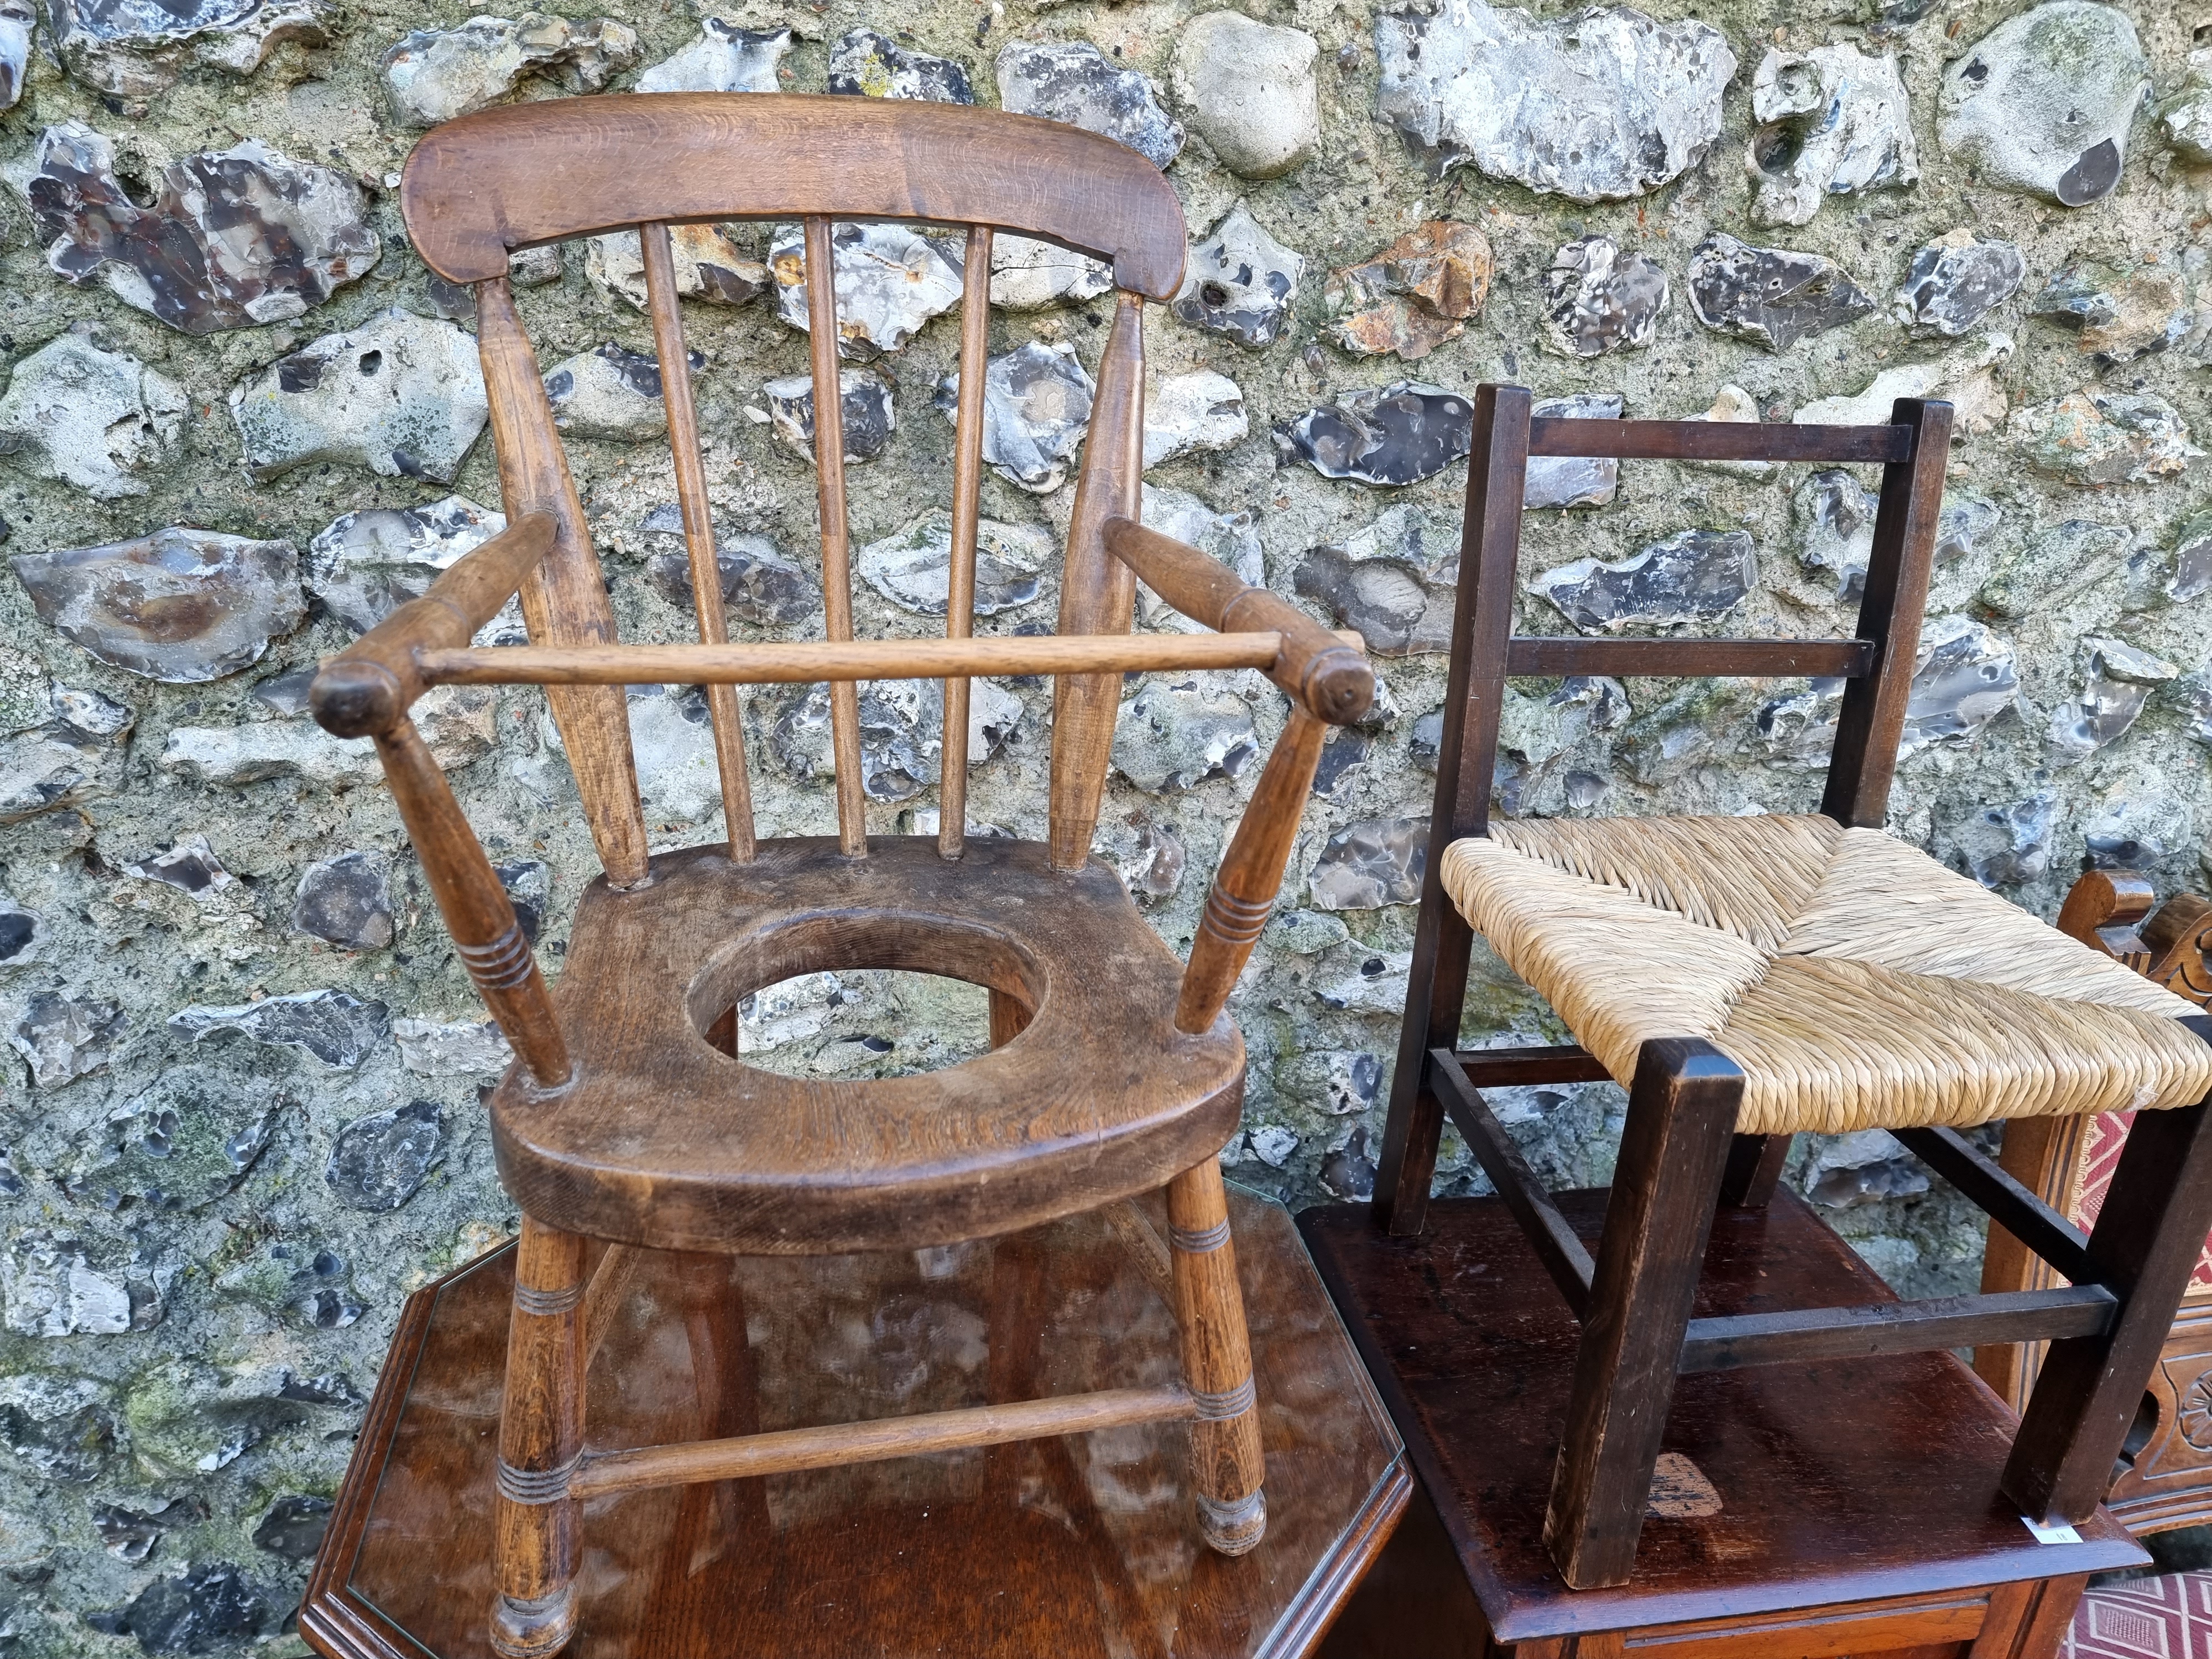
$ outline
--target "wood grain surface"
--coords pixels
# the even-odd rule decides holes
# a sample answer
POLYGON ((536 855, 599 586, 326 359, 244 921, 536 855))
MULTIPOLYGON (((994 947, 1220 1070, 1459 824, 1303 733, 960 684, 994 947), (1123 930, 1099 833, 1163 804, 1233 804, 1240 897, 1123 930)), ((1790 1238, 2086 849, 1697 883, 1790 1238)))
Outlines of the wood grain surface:
POLYGON ((1106 137, 1037 118, 943 104, 810 94, 638 94, 566 104, 556 100, 490 109, 442 125, 419 140, 403 172, 401 198, 413 245, 432 270, 455 283, 503 277, 514 249, 658 221, 793 220, 829 210, 842 219, 978 223, 1058 243, 1110 264, 1117 286, 1164 302, 1179 289, 1185 255, 1183 217, 1174 189, 1145 157, 1106 137))
POLYGON ((553 1001, 578 1073, 568 1089, 547 1094, 512 1073, 492 1097, 493 1143, 504 1184, 529 1214, 592 1237, 659 1248, 771 1253, 937 1245, 1010 1230, 1156 1188, 1213 1153, 1235 1129, 1243 1089, 1243 1043, 1226 1019, 1196 1035, 1174 1030, 1182 967, 1139 915, 1112 869, 1094 859, 1075 872, 1051 870, 1040 843, 977 840, 957 864, 941 859, 933 837, 876 837, 857 861, 829 839, 770 841, 744 866, 700 848, 659 856, 649 886, 625 894, 597 882, 583 896, 553 1001), (866 965, 950 975, 987 985, 1031 1011, 1022 1034, 988 1054, 930 1073, 879 1079, 785 1078, 716 1050, 703 1036, 744 994, 793 975, 866 965))
MULTIPOLYGON (((1280 1206, 1231 1188, 1227 1197, 1255 1369, 1261 1443, 1275 1513, 1259 1547, 1233 1561, 1199 1545, 1184 1427, 1171 1422, 961 1452, 597 1498, 586 1506, 574 1659, 833 1659, 943 1652, 973 1659, 1295 1659, 1310 1650, 1394 1526, 1410 1491, 1395 1434, 1280 1206)), ((1181 1374, 1170 1311, 1099 1214, 945 1253, 721 1260, 643 1251, 587 1387, 586 1449, 799 1428, 894 1412, 927 1413, 1060 1393, 1161 1387, 1181 1374)), ((499 1413, 512 1249, 419 1292, 407 1303, 301 1612, 301 1629, 319 1652, 344 1659, 487 1659, 490 1427, 499 1413)), ((1158 1195, 1147 1196, 1147 1225, 1168 1227, 1158 1195)))

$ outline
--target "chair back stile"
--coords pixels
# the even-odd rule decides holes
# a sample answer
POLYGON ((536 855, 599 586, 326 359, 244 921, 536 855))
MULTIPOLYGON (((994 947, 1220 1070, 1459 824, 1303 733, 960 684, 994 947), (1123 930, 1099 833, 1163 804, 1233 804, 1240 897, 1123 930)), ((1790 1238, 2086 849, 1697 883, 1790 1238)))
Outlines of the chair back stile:
MULTIPOLYGON (((503 275, 477 283, 478 342, 505 511, 511 522, 529 513, 547 513, 556 524, 556 546, 520 586, 520 603, 533 643, 606 646, 617 640, 611 605, 530 341, 517 313, 509 283, 503 275)), ((619 889, 643 881, 648 873, 647 834, 637 789, 625 692, 618 686, 547 686, 547 692, 607 880, 619 889)))
MULTIPOLYGON (((1061 634, 1127 634, 1132 624, 1136 581, 1134 571, 1106 547, 1105 526, 1112 520, 1139 520, 1145 365, 1141 296, 1122 288, 1101 362, 1063 564, 1059 629, 1061 634)), ((1055 868, 1077 869, 1086 860, 1102 801, 1120 695, 1121 675, 1111 673, 1061 675, 1055 680, 1048 845, 1055 868)))

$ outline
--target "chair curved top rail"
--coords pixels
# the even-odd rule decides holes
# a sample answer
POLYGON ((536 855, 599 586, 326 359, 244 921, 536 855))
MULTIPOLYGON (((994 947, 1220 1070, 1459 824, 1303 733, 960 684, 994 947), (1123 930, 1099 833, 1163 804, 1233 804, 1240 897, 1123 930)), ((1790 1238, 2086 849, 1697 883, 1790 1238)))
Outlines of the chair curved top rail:
POLYGON ((1111 138, 1044 118, 958 106, 811 94, 635 94, 545 100, 483 111, 439 126, 420 140, 404 169, 401 204, 410 240, 428 264, 449 281, 471 283, 506 274, 508 254, 518 248, 658 222, 831 217, 983 225, 1063 245, 1111 264, 1117 287, 1164 302, 1179 289, 1185 255, 1184 222, 1174 190, 1151 161, 1111 138))

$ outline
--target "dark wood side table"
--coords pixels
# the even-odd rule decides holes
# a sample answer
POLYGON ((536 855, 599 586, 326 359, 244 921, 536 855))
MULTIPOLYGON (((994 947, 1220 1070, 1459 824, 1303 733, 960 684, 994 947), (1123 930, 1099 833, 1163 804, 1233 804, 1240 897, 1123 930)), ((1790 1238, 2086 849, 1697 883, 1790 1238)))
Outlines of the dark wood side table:
MULTIPOLYGON (((1437 1200, 1420 1237, 1390 1239, 1361 1204, 1310 1209, 1298 1224, 1396 1421, 1425 1492, 1322 1647, 1329 1659, 1607 1659, 1627 1653, 1699 1659, 2046 1659, 2056 1651, 2088 1574, 2143 1564, 2144 1552, 2101 1510, 2072 1542, 2040 1543, 1996 1489, 2015 1419, 1994 1395, 1949 1352, 1761 1366, 1685 1376, 1679 1384, 1633 1578, 1620 1587, 1575 1593, 1559 1577, 1540 1537, 1578 1330, 1501 1200, 1437 1200)), ((1721 1208, 1698 1293, 1699 1316, 1887 1299, 1887 1287, 1788 1190, 1763 1209, 1721 1208)), ((1606 1194, 1560 1194, 1559 1206, 1584 1238, 1595 1239, 1606 1194)))
MULTIPOLYGON (((574 1659, 841 1659, 947 1655, 966 1659, 1289 1659, 1309 1653, 1396 1522, 1413 1489, 1400 1443, 1285 1210, 1232 1187, 1229 1200, 1255 1355, 1271 1514, 1262 1544, 1234 1560, 1205 1548, 1193 1523, 1185 1425, 1171 1423, 597 1499, 588 1505, 574 1659)), ((635 1445, 934 1411, 1060 1391, 1154 1385, 1177 1374, 1176 1326, 1137 1257, 1097 1212, 997 1240, 909 1253, 769 1259, 641 1252, 600 1363, 589 1373, 589 1438, 635 1445)), ((331 1659, 488 1659, 493 1468, 514 1268, 509 1244, 417 1292, 407 1304, 301 1611, 301 1633, 331 1659)))

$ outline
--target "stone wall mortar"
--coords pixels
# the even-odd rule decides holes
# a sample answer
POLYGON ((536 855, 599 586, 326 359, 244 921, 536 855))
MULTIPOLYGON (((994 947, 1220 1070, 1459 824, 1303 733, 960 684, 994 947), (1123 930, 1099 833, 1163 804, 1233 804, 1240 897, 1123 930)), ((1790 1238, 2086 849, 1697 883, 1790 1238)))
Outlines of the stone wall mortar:
MULTIPOLYGON (((0 9, 0 1654, 301 1652, 285 1622, 404 1296, 509 1231, 478 1100, 501 1062, 372 763, 304 722, 301 673, 492 525, 496 476, 469 368, 470 308, 408 249, 395 181, 419 128, 472 102, 689 86, 1001 99, 1098 124, 1168 166, 1194 242, 1192 287, 1146 322, 1155 382, 1147 517, 1371 641, 1387 690, 1373 720, 1332 742, 1279 908, 1234 999, 1252 1067, 1231 1176, 1297 1203, 1367 1193, 1387 1097, 1440 707, 1468 393, 1505 378, 1579 416, 1878 418, 1895 395, 1948 396, 1961 414, 1921 690, 1891 829, 2045 917, 2088 859, 2201 886, 2212 818, 2212 502, 2197 446, 2212 428, 2212 9, 2199 1, 1663 0, 1583 22, 1640 64, 1561 140, 1565 9, 1253 1, 1240 24, 1187 3, 628 9, 569 18, 284 0, 196 10, 199 30, 134 38, 125 5, 0 9), (1529 89, 1512 120, 1423 83, 1404 43, 1529 89), (155 264, 130 232, 167 216, 209 270, 155 264), (108 190, 102 243, 69 202, 108 190), (258 205, 215 238, 226 190, 258 205)), ((1524 628, 1844 632, 1870 476, 1632 464, 1532 476, 1524 628)), ((733 635, 787 638, 819 629, 810 404, 793 267, 762 225, 679 244, 733 635)), ((1804 684, 1534 683, 1510 702, 1498 798, 1504 812, 1810 810, 1831 697, 1804 684)), ((627 638, 684 639, 691 626, 635 252, 576 246, 516 272, 627 638)), ((870 289, 844 389, 863 632, 928 632, 951 471, 942 396, 957 325, 928 294, 958 253, 900 232, 853 246, 908 274, 870 289)), ((1002 276, 991 388, 1006 440, 984 487, 986 632, 1049 623, 1073 456, 1108 317, 1094 272, 1036 256, 1002 276)), ((1098 843, 1179 951, 1285 706, 1257 675, 1157 677, 1128 690, 1098 843)), ((540 696, 442 693, 424 723, 555 971, 592 848, 540 696)), ((981 1042, 976 998, 939 983, 855 975, 762 994, 747 1038, 776 1063, 848 1073, 953 1060, 981 1042)), ((1793 1176, 1900 1290, 1970 1287, 1979 1230, 1879 1133, 1801 1146, 1793 1176)), ((979 689, 972 820, 1024 836, 1042 829, 1049 688, 979 689)), ((763 833, 820 833, 833 819, 821 713, 803 692, 747 694, 763 833)), ((720 823, 697 699, 667 689, 633 703, 655 846, 711 840, 720 823)), ((869 703, 872 829, 933 827, 936 708, 927 688, 880 688, 869 703)), ((1617 1089, 1508 1091, 1506 1115, 1549 1180, 1602 1182, 1620 1125, 1617 1089)), ((1466 1036, 1561 1034, 1545 1006, 1480 949, 1466 1036)), ((1442 1189, 1484 1190, 1457 1137, 1447 1136, 1442 1189)))

